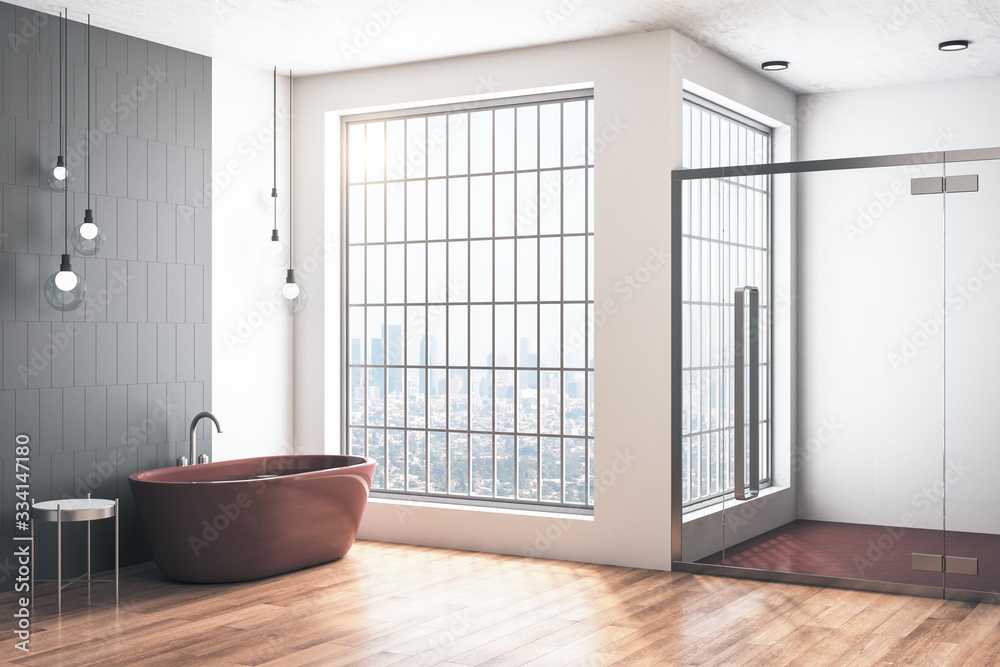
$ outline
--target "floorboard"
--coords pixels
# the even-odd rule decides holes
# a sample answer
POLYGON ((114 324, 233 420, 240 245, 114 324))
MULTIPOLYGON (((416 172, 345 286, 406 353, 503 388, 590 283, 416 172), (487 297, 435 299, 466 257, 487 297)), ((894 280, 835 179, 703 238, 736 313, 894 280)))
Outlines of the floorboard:
MULTIPOLYGON (((266 665, 276 667, 355 665, 736 665, 787 666, 842 665, 979 666, 1000 664, 1000 606, 776 583, 361 541, 341 561, 255 582, 218 585, 190 585, 167 581, 151 563, 122 569, 120 606, 113 605, 113 588, 95 584, 90 601, 82 584, 64 590, 63 614, 57 614, 54 584, 41 584, 31 620, 31 653, 17 651, 8 632, 0 648, 0 665, 210 666, 266 665)), ((0 594, 0 617, 10 619, 16 606, 14 593, 0 594)))

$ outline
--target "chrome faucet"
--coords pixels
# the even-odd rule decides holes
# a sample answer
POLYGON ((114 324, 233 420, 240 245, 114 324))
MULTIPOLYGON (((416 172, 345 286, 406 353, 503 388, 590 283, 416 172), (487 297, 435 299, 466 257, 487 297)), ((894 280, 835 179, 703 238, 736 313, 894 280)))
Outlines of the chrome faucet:
MULTIPOLYGON (((203 454, 198 458, 196 458, 196 431, 198 424, 202 419, 207 418, 211 419, 214 423, 218 432, 221 433, 222 429, 217 419, 212 413, 205 411, 196 415, 191 422, 189 435, 190 449, 190 460, 191 464, 199 463, 209 463, 209 458, 207 454, 203 454)), ((178 465, 187 465, 188 461, 183 457, 178 458, 178 465)))

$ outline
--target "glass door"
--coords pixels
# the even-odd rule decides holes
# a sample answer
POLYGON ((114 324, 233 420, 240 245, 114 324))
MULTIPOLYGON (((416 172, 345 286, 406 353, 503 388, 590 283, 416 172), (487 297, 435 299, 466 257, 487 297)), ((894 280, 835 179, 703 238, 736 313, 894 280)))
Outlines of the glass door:
MULTIPOLYGON (((943 201, 911 194, 926 179, 941 178, 941 164, 803 172, 796 176, 797 283, 790 298, 796 311, 796 423, 787 470, 775 469, 774 485, 752 500, 727 499, 722 541, 724 567, 781 572, 802 576, 870 581, 875 588, 931 592, 943 585, 943 573, 927 566, 934 554, 943 554, 943 508, 942 479, 945 339, 934 317, 943 302, 943 201), (770 512, 771 528, 757 519, 770 512), (794 492, 781 501, 781 486, 794 492)), ((763 467, 751 458, 753 376, 750 353, 734 360, 746 365, 745 382, 743 404, 734 403, 733 420, 745 422, 745 447, 734 447, 734 462, 744 451, 747 487, 751 486, 750 471, 763 467)), ((753 346, 750 314, 743 337, 734 325, 733 350, 743 341, 753 346)), ((754 407, 767 410, 767 397, 759 394, 754 407)), ((745 287, 743 277, 735 274, 731 290, 745 287)), ((768 340, 765 326, 759 338, 764 347, 768 340)), ((762 308, 761 321, 766 324, 771 314, 762 308)))
POLYGON ((945 525, 944 563, 946 587, 950 596, 961 597, 968 591, 991 594, 1000 602, 1000 431, 997 418, 1000 401, 1000 299, 1000 160, 947 163, 946 167, 946 247, 945 296, 942 312, 946 325, 946 423, 944 467, 945 525))

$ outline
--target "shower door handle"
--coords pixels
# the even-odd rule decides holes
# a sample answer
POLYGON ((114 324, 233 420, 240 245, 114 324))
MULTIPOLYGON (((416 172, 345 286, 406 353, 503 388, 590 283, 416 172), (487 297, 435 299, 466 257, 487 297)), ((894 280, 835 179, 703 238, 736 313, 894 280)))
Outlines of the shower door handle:
POLYGON ((759 492, 759 352, 760 345, 759 292, 757 287, 745 286, 736 288, 734 294, 735 317, 734 322, 735 341, 734 350, 735 376, 735 484, 735 499, 746 500, 756 497, 759 492), (746 488, 746 456, 745 411, 747 407, 745 383, 746 377, 745 365, 749 365, 749 488, 746 488), (749 319, 745 315, 746 294, 749 294, 749 319))

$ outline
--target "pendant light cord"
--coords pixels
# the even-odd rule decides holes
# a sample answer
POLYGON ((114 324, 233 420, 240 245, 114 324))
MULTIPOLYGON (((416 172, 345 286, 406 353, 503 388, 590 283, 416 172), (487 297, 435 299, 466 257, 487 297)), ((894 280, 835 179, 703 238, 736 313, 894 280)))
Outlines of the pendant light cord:
MULTIPOLYGON (((68 6, 65 11, 64 26, 60 48, 61 66, 61 82, 63 86, 62 112, 63 129, 61 134, 63 144, 62 148, 66 166, 68 170, 68 157, 65 150, 68 146, 68 71, 66 53, 68 49, 68 6), (62 75, 65 69, 65 76, 62 75)), ((65 254, 69 255, 68 209, 69 205, 68 195, 69 189, 69 178, 68 171, 63 185, 64 199, 64 230, 65 254)))
POLYGON ((277 112, 276 99, 277 95, 276 66, 274 66, 273 75, 273 134, 272 132, 274 150, 273 151, 273 181, 272 196, 274 199, 273 211, 274 217, 274 222, 273 226, 274 232, 277 232, 277 190, 276 186, 277 182, 277 133, 276 124, 277 112))
POLYGON ((88 13, 87 41, 87 103, 88 107, 87 112, 87 179, 86 183, 87 189, 87 209, 92 208, 91 203, 91 146, 90 142, 91 122, 91 19, 91 15, 88 13))
POLYGON ((292 123, 293 113, 292 109, 293 99, 293 84, 292 71, 289 69, 289 121, 288 125, 289 129, 289 201, 288 205, 289 215, 289 269, 293 269, 293 227, 292 204, 293 200, 292 191, 292 177, 293 169, 292 150, 293 144, 292 123))

